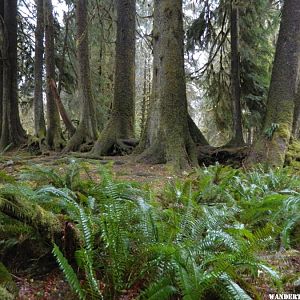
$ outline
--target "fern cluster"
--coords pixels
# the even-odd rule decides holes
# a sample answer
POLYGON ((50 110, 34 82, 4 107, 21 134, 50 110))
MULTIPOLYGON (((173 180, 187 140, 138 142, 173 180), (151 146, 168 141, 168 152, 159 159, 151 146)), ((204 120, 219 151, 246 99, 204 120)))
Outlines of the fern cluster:
POLYGON ((51 216, 63 215, 64 220, 71 222, 76 226, 80 242, 75 253, 75 265, 64 257, 64 250, 53 244, 53 254, 71 287, 80 299, 119 299, 120 295, 133 288, 138 289, 140 293, 139 299, 208 299, 209 297, 219 299, 260 299, 261 295, 252 282, 262 274, 277 290, 281 289, 280 275, 261 258, 261 253, 295 246, 298 242, 295 232, 299 227, 300 203, 300 177, 292 174, 289 169, 265 171, 259 168, 248 172, 218 165, 200 169, 189 175, 187 179, 169 183, 158 195, 133 183, 117 181, 108 167, 101 167, 97 176, 90 176, 87 166, 71 160, 62 173, 53 169, 37 166, 25 170, 17 183, 11 181, 4 184, 0 189, 0 252, 19 242, 20 236, 31 236, 37 234, 36 224, 41 225, 41 214, 46 212, 45 226, 53 220, 51 216), (11 219, 10 210, 16 218, 11 219))

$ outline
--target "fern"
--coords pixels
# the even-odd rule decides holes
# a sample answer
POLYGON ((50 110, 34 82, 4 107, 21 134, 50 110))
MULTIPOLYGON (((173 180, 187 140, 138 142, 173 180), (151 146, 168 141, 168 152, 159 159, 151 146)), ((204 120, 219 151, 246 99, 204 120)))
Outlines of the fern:
POLYGON ((76 274, 73 269, 69 264, 67 260, 63 255, 56 244, 54 244, 53 250, 53 254, 55 257, 68 282, 73 291, 78 295, 79 299, 85 299, 86 295, 85 291, 82 288, 76 274))
POLYGON ((158 281, 153 283, 148 287, 146 291, 142 292, 140 296, 141 299, 154 300, 158 300, 158 299, 162 300, 166 300, 170 299, 170 295, 171 296, 177 292, 177 290, 172 284, 171 280, 168 278, 164 277, 164 278, 158 281))

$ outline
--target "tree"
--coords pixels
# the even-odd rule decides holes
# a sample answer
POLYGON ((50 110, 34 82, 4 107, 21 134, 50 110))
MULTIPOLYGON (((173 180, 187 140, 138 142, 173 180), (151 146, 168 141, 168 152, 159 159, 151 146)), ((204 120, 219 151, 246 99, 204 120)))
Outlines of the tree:
POLYGON ((300 82, 299 80, 297 92, 295 99, 295 106, 294 113, 292 130, 292 134, 293 138, 298 139, 299 139, 300 121, 300 82))
POLYGON ((90 75, 89 54, 88 29, 88 24, 87 1, 83 0, 78 0, 76 9, 77 25, 77 51, 79 83, 79 93, 81 101, 81 116, 80 123, 75 133, 67 144, 65 151, 77 150, 79 146, 85 142, 93 141, 97 139, 97 124, 94 100, 93 99, 90 75))
POLYGON ((21 124, 19 114, 17 89, 18 91, 17 76, 17 0, 4 0, 4 19, 5 27, 3 39, 4 46, 2 47, 3 69, 3 96, 2 119, 2 127, 0 143, 0 149, 4 149, 8 146, 17 146, 25 142, 26 138, 25 132, 21 124))
POLYGON ((64 143, 63 142, 60 121, 59 112, 52 91, 51 84, 52 80, 55 80, 55 56, 54 33, 54 24, 52 2, 51 0, 44 0, 45 32, 45 54, 46 76, 46 86, 47 108, 47 133, 46 138, 48 147, 57 151, 62 149, 64 143))
POLYGON ((247 161, 248 164, 261 162, 271 166, 282 166, 284 163, 286 150, 289 144, 292 128, 295 103, 295 98, 298 84, 299 68, 300 38, 300 2, 297 0, 286 0, 283 6, 282 17, 277 44, 267 105, 267 110, 263 129, 258 140, 256 141, 247 161))
MULTIPOLYGON (((279 11, 277 2, 266 0, 257 0, 254 1, 217 1, 215 6, 211 1, 199 1, 199 16, 187 25, 187 48, 189 55, 198 50, 205 50, 208 54, 207 62, 203 66, 199 65, 197 69, 191 74, 191 79, 201 78, 201 88, 204 93, 203 101, 213 109, 204 117, 210 132, 218 130, 219 139, 210 141, 215 144, 224 143, 231 135, 230 145, 236 144, 235 137, 237 130, 242 145, 242 121, 241 106, 245 112, 243 119, 243 125, 248 131, 255 132, 260 128, 265 111, 265 105, 271 77, 271 68, 274 57, 274 38, 277 34, 279 26, 278 19, 279 11)), ((193 70, 194 59, 190 64, 193 70)))
POLYGON ((0 17, 1 31, 0 33, 3 38, 2 38, 0 46, 0 90, 0 134, 1 136, 2 128, 2 121, 3 101, 3 64, 4 52, 5 42, 4 44, 5 38, 4 39, 5 35, 4 14, 4 0, 0 0, 0 17))
POLYGON ((239 43, 239 10, 237 6, 236 7, 232 0, 231 7, 230 29, 231 35, 231 88, 232 108, 233 130, 233 136, 228 145, 235 146, 240 146, 244 144, 242 124, 241 98, 240 72, 240 66, 239 43))
POLYGON ((34 89, 34 114, 35 130, 35 134, 38 138, 43 139, 46 135, 46 130, 44 114, 43 95, 43 65, 44 43, 44 11, 43 4, 44 6, 43 0, 36 0, 37 14, 36 26, 35 33, 35 48, 34 81, 35 84, 34 89))
POLYGON ((111 115, 107 124, 103 130, 92 151, 92 155, 97 156, 110 154, 114 146, 120 147, 126 150, 127 147, 125 143, 131 144, 130 141, 134 138, 135 96, 135 34, 136 24, 135 20, 136 2, 135 0, 116 0, 117 18, 117 30, 116 51, 115 74, 114 96, 111 115))
POLYGON ((184 36, 183 25, 182 0, 154 0, 153 51, 154 58, 153 73, 153 90, 146 130, 145 131, 141 142, 140 149, 144 150, 141 155, 141 159, 154 163, 170 163, 178 168, 183 168, 193 165, 197 165, 197 157, 195 144, 191 136, 188 124, 188 118, 185 77, 184 64, 184 45, 183 40, 184 36))

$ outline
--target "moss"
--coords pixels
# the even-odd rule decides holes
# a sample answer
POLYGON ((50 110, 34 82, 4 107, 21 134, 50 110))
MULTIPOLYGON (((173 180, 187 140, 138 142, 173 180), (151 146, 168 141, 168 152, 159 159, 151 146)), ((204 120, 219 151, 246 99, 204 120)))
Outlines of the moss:
POLYGON ((287 165, 293 166, 297 168, 300 168, 300 141, 296 140, 292 140, 290 144, 289 145, 288 150, 286 154, 285 163, 287 165))

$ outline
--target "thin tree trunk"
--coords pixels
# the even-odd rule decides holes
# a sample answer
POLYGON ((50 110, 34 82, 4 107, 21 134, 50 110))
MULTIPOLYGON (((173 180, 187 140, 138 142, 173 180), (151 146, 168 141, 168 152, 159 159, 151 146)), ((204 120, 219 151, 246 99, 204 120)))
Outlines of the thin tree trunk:
POLYGON ((243 133, 242 124, 241 99, 240 70, 239 44, 239 10, 232 1, 231 6, 231 25, 230 23, 231 31, 231 86, 232 108, 233 132, 233 136, 229 144, 231 146, 240 146, 244 145, 243 133))
POLYGON ((6 52, 4 55, 3 72, 3 102, 2 125, 2 130, 0 144, 0 149, 3 150, 10 146, 17 146, 25 142, 26 138, 25 132, 21 124, 19 114, 17 88, 18 90, 17 79, 17 0, 4 0, 4 19, 7 35, 2 38, 7 41, 6 52))
POLYGON ((36 0, 37 14, 37 20, 35 34, 35 53, 34 76, 34 81, 35 85, 34 92, 34 115, 35 131, 35 135, 40 139, 45 138, 46 134, 46 128, 44 115, 43 92, 43 65, 44 43, 44 15, 43 0, 36 0))
MULTIPOLYGON (((136 4, 136 0, 117 0, 117 31, 116 52, 115 75, 114 97, 111 117, 106 125, 92 151, 92 155, 97 156, 111 154, 111 150, 116 146, 118 146, 126 151, 127 147, 122 142, 122 140, 129 140, 134 138, 135 95, 135 36, 136 24, 135 20, 136 4)), ((130 146, 127 150, 131 150, 130 146)))
POLYGON ((285 160, 285 156, 291 136, 294 115, 295 99, 299 78, 299 73, 300 33, 300 0, 286 0, 283 6, 282 17, 276 50, 268 99, 267 104, 267 110, 263 128, 259 138, 255 143, 246 163, 249 164, 258 163, 264 163, 270 166, 282 166, 285 160))
POLYGON ((81 101, 81 117, 79 125, 75 133, 66 146, 65 151, 77 150, 81 144, 97 140, 98 135, 96 115, 94 99, 93 98, 91 85, 89 57, 88 40, 88 22, 87 1, 83 0, 77 0, 76 14, 77 18, 77 55, 79 70, 78 69, 79 81, 79 93, 81 101))
POLYGON ((52 94, 54 98, 60 115, 66 127, 66 128, 70 135, 71 136, 75 133, 76 129, 72 123, 71 119, 70 119, 66 110, 62 102, 59 94, 58 89, 54 80, 52 78, 50 82, 52 94))
POLYGON ((51 89, 51 80, 55 80, 55 59, 54 36, 54 24, 52 2, 51 0, 44 0, 45 27, 45 54, 46 76, 46 85, 47 107, 47 136, 46 138, 48 147, 53 150, 58 151, 63 148, 63 143, 61 127, 60 122, 59 112, 51 89))

